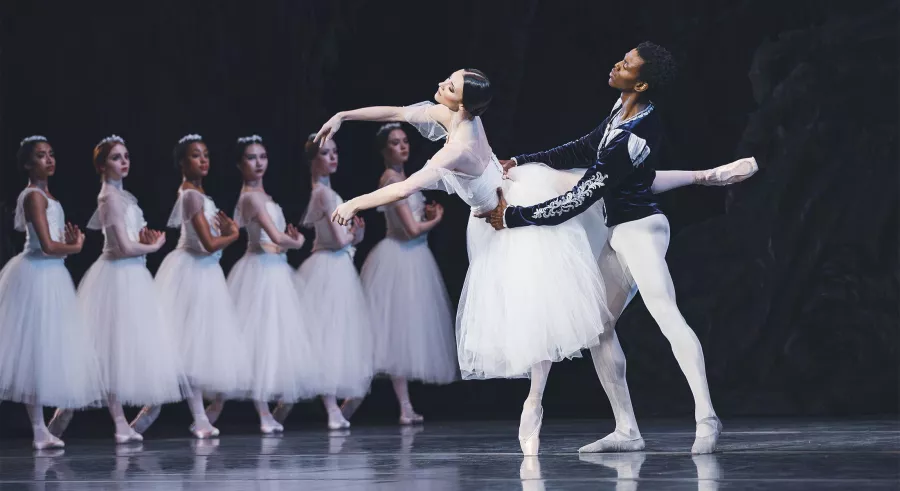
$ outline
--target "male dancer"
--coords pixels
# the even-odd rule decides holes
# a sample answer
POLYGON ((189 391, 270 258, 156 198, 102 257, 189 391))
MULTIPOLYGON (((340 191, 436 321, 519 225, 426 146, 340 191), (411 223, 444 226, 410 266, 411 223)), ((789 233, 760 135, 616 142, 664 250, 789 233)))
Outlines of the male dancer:
MULTIPOLYGON (((530 207, 508 206, 499 191, 500 203, 486 218, 496 229, 540 225, 555 225, 574 218, 603 197, 609 235, 608 244, 630 272, 650 312, 671 344, 675 356, 689 383, 695 402, 696 437, 691 453, 704 454, 715 452, 722 425, 713 408, 707 384, 702 348, 695 334, 685 321, 676 304, 673 285, 665 259, 670 233, 669 224, 654 198, 651 188, 655 175, 655 161, 659 153, 661 122, 649 96, 665 88, 674 76, 675 61, 666 49, 646 41, 630 52, 611 70, 608 84, 622 93, 611 113, 601 125, 583 138, 544 152, 522 155, 501 163, 507 169, 519 163, 542 162, 556 169, 586 168, 584 175, 570 192, 553 199, 530 207)), ((616 335, 613 331, 601 337, 599 344, 591 349, 596 370, 613 408, 616 421, 616 431, 596 442, 581 448, 579 452, 615 452, 643 450, 644 446, 634 415, 625 377, 625 358, 616 335)), ((748 177, 756 170, 755 161, 743 169, 731 169, 738 173, 728 183, 748 177)), ((617 293, 610 310, 617 316, 624 307, 627 296, 617 293)))

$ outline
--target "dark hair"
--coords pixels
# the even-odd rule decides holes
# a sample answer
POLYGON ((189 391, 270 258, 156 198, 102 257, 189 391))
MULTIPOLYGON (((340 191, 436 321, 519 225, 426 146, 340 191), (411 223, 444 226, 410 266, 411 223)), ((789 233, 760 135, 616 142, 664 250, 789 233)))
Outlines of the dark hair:
POLYGON ((308 165, 311 165, 318 153, 321 146, 316 142, 314 140, 316 133, 314 133, 309 135, 304 145, 304 157, 308 165))
POLYGON ((235 163, 240 164, 243 158, 247 148, 251 145, 256 144, 265 147, 263 140, 261 138, 257 140, 245 140, 239 139, 236 144, 234 151, 235 163))
POLYGON ((467 112, 474 116, 481 116, 487 109, 492 99, 492 88, 488 77, 482 72, 476 69, 466 69, 464 76, 464 88, 462 102, 467 112))
POLYGON ((21 143, 16 155, 17 163, 18 167, 24 172, 27 172, 26 166, 32 158, 35 147, 40 143, 50 143, 44 139, 42 140, 33 140, 21 143))
POLYGON ((193 143, 205 143, 202 138, 199 139, 195 138, 193 139, 184 139, 175 145, 173 152, 173 161, 174 165, 177 170, 182 170, 182 161, 187 155, 188 150, 193 143))
POLYGON ((646 92, 656 94, 665 91, 674 81, 677 71, 677 66, 673 55, 665 48, 648 41, 638 45, 637 50, 638 54, 643 61, 640 71, 640 80, 648 84, 649 88, 646 92))
POLYGON ((118 145, 125 145, 121 142, 113 140, 111 141, 105 141, 95 146, 93 153, 93 164, 97 173, 98 174, 102 174, 105 163, 112 149, 118 145))
POLYGON ((402 127, 401 123, 395 122, 385 124, 379 128, 375 135, 376 139, 376 150, 380 152, 386 147, 389 136, 394 130, 400 130, 406 133, 405 129, 402 127))

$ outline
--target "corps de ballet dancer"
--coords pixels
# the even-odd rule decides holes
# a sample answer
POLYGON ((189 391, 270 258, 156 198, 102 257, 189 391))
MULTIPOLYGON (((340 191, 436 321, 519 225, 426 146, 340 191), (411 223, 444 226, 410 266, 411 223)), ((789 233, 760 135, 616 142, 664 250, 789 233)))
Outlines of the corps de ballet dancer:
MULTIPOLYGON (((156 405, 183 400, 190 389, 183 371, 177 343, 169 327, 171 321, 161 303, 151 274, 146 265, 145 255, 159 251, 165 241, 165 233, 148 228, 136 198, 123 188, 123 180, 128 176, 131 166, 130 155, 123 139, 113 134, 96 145, 93 160, 96 171, 102 178, 102 186, 98 198, 98 208, 88 224, 88 228, 102 231, 105 239, 102 254, 87 271, 78 288, 78 299, 98 357, 108 393, 107 404, 115 425, 115 440, 119 443, 142 441, 143 437, 128 425, 122 405, 139 406, 156 405)), ((58 410, 49 428, 58 436, 64 431, 71 417, 71 412, 58 410)))
MULTIPOLYGON (((365 396, 374 373, 373 330, 372 320, 359 276, 353 261, 355 246, 363 239, 365 227, 363 221, 358 218, 345 226, 333 223, 330 218, 332 212, 343 201, 331 186, 331 176, 337 171, 339 159, 337 145, 332 141, 321 146, 313 141, 311 135, 303 148, 312 178, 312 191, 302 224, 316 230, 311 256, 303 262, 295 275, 296 292, 305 305, 311 335, 320 363, 319 384, 321 397, 328 416, 328 428, 334 430, 351 426, 336 403, 338 398, 354 400, 365 396)), ((277 417, 283 421, 292 408, 282 404, 277 411, 277 417)))
MULTIPOLYGON (((200 135, 190 134, 180 139, 173 149, 173 161, 183 178, 167 227, 180 229, 180 237, 176 248, 166 256, 157 272, 155 280, 163 307, 169 314, 172 332, 177 341, 184 371, 191 385, 191 393, 187 400, 193 418, 192 433, 200 439, 218 436, 220 431, 209 422, 203 404, 203 395, 242 392, 250 389, 250 368, 249 361, 224 273, 219 262, 224 249, 238 239, 239 231, 235 222, 219 209, 203 188, 203 180, 208 174, 211 163, 208 148, 200 135)), ((132 423, 132 427, 142 435, 158 417, 161 406, 146 406, 132 423)))
POLYGON ((55 174, 57 162, 51 145, 45 137, 36 135, 21 140, 17 156, 17 164, 28 176, 28 185, 19 195, 16 204, 14 224, 15 229, 26 234, 24 250, 8 262, 0 272, 0 399, 25 404, 33 431, 33 447, 37 450, 65 447, 63 441, 51 434, 45 423, 43 409, 46 405, 68 410, 100 405, 105 395, 99 364, 78 304, 75 287, 64 261, 67 256, 81 252, 84 236, 78 227, 66 222, 62 205, 50 192, 48 181, 55 174))
MULTIPOLYGON (((423 422, 424 418, 415 411, 409 396, 408 381, 417 381, 430 384, 448 384, 458 379, 452 306, 437 263, 428 245, 428 233, 443 220, 443 207, 437 203, 427 204, 423 193, 417 192, 404 199, 377 209, 385 214, 387 236, 373 248, 365 260, 360 275, 369 305, 369 310, 375 321, 374 343, 376 372, 390 376, 400 409, 399 423, 405 425, 423 422)), ((407 179, 405 165, 409 157, 409 139, 401 123, 384 124, 376 133, 376 147, 386 169, 379 180, 379 188, 407 179)), ((349 420, 362 399, 345 401, 342 407, 343 416, 349 420)))
MULTIPOLYGON (((254 135, 238 139, 235 152, 236 162, 242 176, 243 184, 234 215, 236 224, 247 230, 248 239, 246 252, 230 271, 227 282, 243 341, 250 363, 250 391, 240 395, 253 400, 260 419, 260 429, 263 434, 281 433, 284 428, 272 415, 268 402, 279 401, 293 402, 318 395, 318 388, 320 358, 310 340, 310 319, 297 294, 293 281, 294 272, 286 258, 286 250, 302 248, 305 239, 294 226, 287 224, 281 207, 265 191, 263 180, 269 165, 268 154, 260 136, 254 135)), ((207 409, 208 418, 213 425, 221 412, 225 396, 219 396, 207 409)))

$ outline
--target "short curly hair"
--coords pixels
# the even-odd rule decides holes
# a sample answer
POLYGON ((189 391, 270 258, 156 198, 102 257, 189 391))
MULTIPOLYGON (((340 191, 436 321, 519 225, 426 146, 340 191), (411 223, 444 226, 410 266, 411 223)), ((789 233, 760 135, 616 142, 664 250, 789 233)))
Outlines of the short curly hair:
POLYGON ((677 73, 677 65, 672 54, 665 48, 649 41, 645 41, 638 45, 636 49, 643 62, 640 72, 640 80, 647 83, 649 88, 646 92, 655 94, 666 91, 673 83, 677 73))

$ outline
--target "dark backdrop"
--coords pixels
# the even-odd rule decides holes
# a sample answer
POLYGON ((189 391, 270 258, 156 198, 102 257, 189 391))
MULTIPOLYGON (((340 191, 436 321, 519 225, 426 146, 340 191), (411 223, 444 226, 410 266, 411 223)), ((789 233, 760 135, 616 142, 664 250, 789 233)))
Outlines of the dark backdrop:
MULTIPOLYGON (((755 154, 762 170, 749 182, 729 189, 685 188, 662 197, 674 229, 669 259, 682 310, 703 343, 713 398, 721 415, 832 415, 896 414, 898 406, 897 2, 752 1, 611 2, 546 0, 429 2, 349 0, 345 1, 199 2, 3 2, 0 26, 0 264, 19 251, 24 237, 12 230, 12 211, 25 179, 15 168, 14 155, 20 138, 35 133, 48 135, 58 155, 58 172, 50 184, 72 221, 84 225, 95 207, 99 182, 90 165, 91 148, 111 132, 126 137, 134 164, 125 186, 138 197, 151 226, 163 228, 181 179, 171 163, 171 147, 184 133, 204 134, 214 162, 206 187, 222 209, 231 210, 241 183, 230 154, 236 137, 256 132, 265 138, 271 162, 265 185, 293 222, 299 220, 309 195, 309 175, 300 155, 304 139, 337 110, 376 104, 407 104, 430 99, 436 83, 461 66, 487 71, 499 93, 484 120, 497 155, 544 149, 583 135, 601 121, 617 97, 606 85, 606 72, 628 50, 647 38, 670 47, 681 62, 681 78, 672 96, 661 102, 666 128, 664 168, 699 169, 755 154)), ((629 360, 629 381, 638 415, 691 417, 691 395, 663 337, 638 298, 622 317, 618 329, 629 360)), ((517 417, 527 381, 489 381, 411 388, 416 407, 431 419, 517 417)), ((544 402, 548 417, 610 417, 608 405, 587 359, 555 365, 544 402)), ((373 149, 374 123, 348 123, 337 137, 342 159, 333 187, 346 198, 374 189, 382 169, 373 149)), ((463 228, 469 211, 456 197, 433 195, 448 208, 446 218, 429 238, 452 296, 458 298, 467 263, 463 228)), ((386 421, 398 413, 389 384, 380 381, 358 417, 386 421)), ((99 254, 102 236, 91 232, 83 252, 66 260, 76 282, 99 254)), ((0 432, 28 428, 23 410, 15 404, 0 405, 0 432)), ((383 218, 369 211, 367 237, 356 258, 359 264, 383 234, 383 218)), ((420 167, 437 146, 414 135, 410 171, 420 167)), ((89 423, 108 424, 108 416, 99 412, 75 421, 73 431, 88 431, 89 423)), ((224 423, 254 420, 249 405, 236 404, 224 423)), ((318 403, 299 408, 297 420, 324 420, 318 403)), ((186 425, 187 409, 177 404, 162 419, 186 425)), ((226 272, 242 252, 242 243, 228 249, 222 262, 226 272)), ((289 256, 295 267, 308 255, 308 248, 289 256)), ((148 265, 154 272, 165 254, 150 255, 148 265)), ((178 235, 170 231, 166 253, 178 235)))

